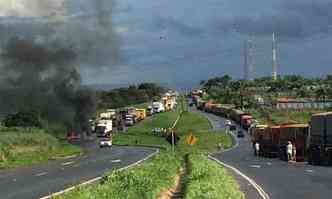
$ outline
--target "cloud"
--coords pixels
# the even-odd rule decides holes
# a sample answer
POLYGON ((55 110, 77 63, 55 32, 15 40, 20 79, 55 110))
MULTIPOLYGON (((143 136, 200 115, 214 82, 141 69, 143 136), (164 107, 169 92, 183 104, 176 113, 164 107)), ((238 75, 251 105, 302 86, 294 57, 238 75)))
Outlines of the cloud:
MULTIPOLYGON (((118 61, 119 39, 112 22, 112 11, 113 1, 109 0, 96 0, 92 1, 86 0, 15 0, 16 6, 12 6, 12 4, 6 4, 7 16, 0 17, 0 29, 6 32, 0 31, 0 40, 5 41, 14 36, 42 43, 52 43, 56 45, 60 45, 67 46, 74 49, 78 55, 81 66, 94 66, 95 68, 107 66, 111 66, 118 61), (34 12, 34 15, 29 14, 34 12)), ((2 11, 6 10, 2 7, 2 11)))
POLYGON ((65 0, 2 0, 0 3, 0 16, 11 16, 32 17, 40 17, 52 15, 56 14, 56 12, 60 11, 63 9, 63 5, 65 0))
POLYGON ((185 36, 200 36, 203 32, 204 30, 200 27, 197 26, 197 24, 189 23, 173 17, 163 17, 159 16, 154 18, 151 28, 155 30, 159 30, 169 32, 175 32, 185 36))
POLYGON ((301 39, 321 34, 326 34, 331 32, 332 22, 332 2, 320 1, 309 1, 288 1, 281 4, 275 11, 270 14, 262 13, 256 16, 251 15, 243 16, 236 16, 229 19, 222 19, 216 22, 218 30, 216 30, 226 32, 233 31, 248 35, 261 36, 269 36, 273 32, 277 33, 281 37, 285 39, 301 39))

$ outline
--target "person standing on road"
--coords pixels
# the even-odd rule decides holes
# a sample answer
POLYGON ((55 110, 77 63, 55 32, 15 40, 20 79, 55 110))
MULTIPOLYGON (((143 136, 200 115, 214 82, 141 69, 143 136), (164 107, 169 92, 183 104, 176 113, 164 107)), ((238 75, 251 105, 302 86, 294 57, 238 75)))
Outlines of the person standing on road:
POLYGON ((293 161, 297 162, 296 161, 296 147, 294 143, 292 150, 293 150, 292 157, 293 155, 293 161))
POLYGON ((293 154, 293 146, 291 142, 292 141, 288 141, 288 145, 286 147, 287 156, 287 160, 288 162, 292 160, 293 154))
POLYGON ((259 142, 256 142, 254 146, 255 156, 259 156, 260 145, 259 142))

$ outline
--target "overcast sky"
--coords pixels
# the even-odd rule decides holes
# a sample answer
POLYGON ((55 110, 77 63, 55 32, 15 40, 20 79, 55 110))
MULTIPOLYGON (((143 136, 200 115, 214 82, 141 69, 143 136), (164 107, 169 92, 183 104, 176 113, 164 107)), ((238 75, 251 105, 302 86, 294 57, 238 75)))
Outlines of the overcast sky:
MULTIPOLYGON (((248 1, 238 0, 207 0, 201 1, 191 0, 118 0, 112 6, 112 33, 116 39, 111 39, 112 50, 106 48, 106 53, 101 53, 105 48, 97 52, 99 61, 104 58, 108 61, 100 62, 85 62, 91 67, 82 67, 81 71, 86 83, 111 84, 123 84, 142 81, 154 81, 175 84, 191 84, 210 77, 226 74, 239 78, 243 77, 243 43, 245 39, 252 38, 254 45, 254 76, 271 75, 271 42, 272 32, 276 32, 278 43, 278 72, 285 74, 303 74, 309 76, 322 76, 328 73, 332 73, 332 11, 332 0, 252 0, 248 1), (116 55, 116 61, 110 61, 106 58, 108 51, 116 55)), ((71 0, 64 4, 58 0, 29 0, 29 7, 21 3, 28 0, 16 0, 20 3, 15 10, 8 9, 10 0, 0 0, 0 15, 6 17, 15 15, 21 17, 39 17, 59 12, 61 5, 65 6, 64 15, 76 16, 92 12, 96 8, 86 0, 71 0), (44 3, 49 1, 49 5, 44 3)), ((80 32, 92 31, 90 26, 86 31, 83 27, 87 27, 86 18, 80 22, 80 32)), ((102 7, 106 8, 111 4, 103 4, 102 7)))

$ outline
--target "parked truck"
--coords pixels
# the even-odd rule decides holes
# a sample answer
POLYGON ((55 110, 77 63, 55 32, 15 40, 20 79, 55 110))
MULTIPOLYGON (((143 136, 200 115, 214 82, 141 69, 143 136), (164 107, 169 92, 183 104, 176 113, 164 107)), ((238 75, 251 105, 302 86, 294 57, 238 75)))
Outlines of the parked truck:
POLYGON ((148 106, 146 110, 146 115, 148 116, 152 116, 153 114, 153 110, 152 106, 148 106))
POLYGON ((146 117, 146 109, 136 109, 136 117, 138 121, 144 120, 146 117))
POLYGON ((161 102, 154 102, 152 103, 153 111, 156 113, 164 112, 165 110, 164 104, 161 102))
POLYGON ((127 114, 125 118, 125 125, 128 126, 133 126, 135 122, 134 119, 134 115, 130 114, 127 114))
POLYGON ((117 112, 113 109, 107 109, 106 111, 99 114, 99 118, 104 119, 108 119, 106 120, 113 119, 115 117, 116 113, 117 112))
POLYGON ((113 126, 112 124, 112 120, 108 120, 102 119, 98 121, 96 126, 95 129, 95 130, 97 137, 109 137, 111 135, 113 126))
POLYGON ((308 155, 308 163, 311 164, 317 165, 326 164, 331 165, 332 163, 332 112, 328 112, 324 113, 321 113, 312 115, 311 119, 310 128, 309 144, 308 155))
POLYGON ((309 125, 307 124, 286 124, 280 126, 280 132, 279 145, 280 151, 279 158, 283 160, 287 160, 287 155, 286 150, 288 141, 291 141, 292 144, 295 145, 296 149, 296 161, 304 161, 306 154, 306 147, 307 139, 309 132, 309 125))

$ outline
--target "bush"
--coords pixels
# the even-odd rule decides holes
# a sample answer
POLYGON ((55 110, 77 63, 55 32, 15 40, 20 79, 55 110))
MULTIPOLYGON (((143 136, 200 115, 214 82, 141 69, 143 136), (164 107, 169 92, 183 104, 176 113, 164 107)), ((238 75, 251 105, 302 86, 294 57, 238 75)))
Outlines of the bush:
POLYGON ((19 112, 15 114, 11 114, 7 115, 3 121, 4 126, 9 127, 41 127, 42 125, 37 113, 33 112, 19 112))

